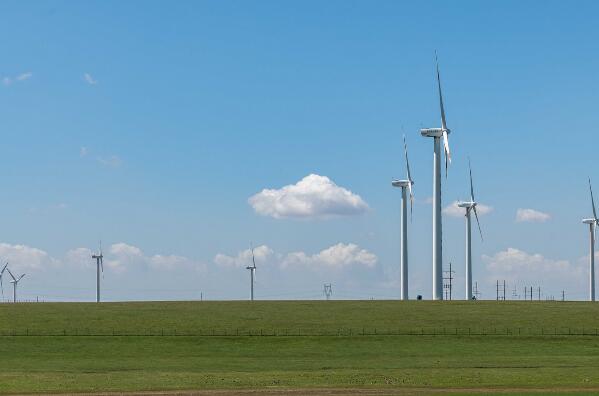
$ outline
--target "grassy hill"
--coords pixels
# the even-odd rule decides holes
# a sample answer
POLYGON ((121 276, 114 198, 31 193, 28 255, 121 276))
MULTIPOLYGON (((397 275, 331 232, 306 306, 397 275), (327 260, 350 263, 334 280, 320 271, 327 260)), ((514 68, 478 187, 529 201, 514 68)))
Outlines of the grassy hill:
POLYGON ((528 388, 562 393, 599 391, 599 336, 594 335, 599 327, 599 305, 581 302, 449 302, 348 301, 274 302, 176 302, 77 304, 0 304, 0 392, 87 392, 157 390, 341 387, 350 389, 379 388, 394 392, 399 389, 466 389, 462 392, 488 390, 524 394, 528 388))

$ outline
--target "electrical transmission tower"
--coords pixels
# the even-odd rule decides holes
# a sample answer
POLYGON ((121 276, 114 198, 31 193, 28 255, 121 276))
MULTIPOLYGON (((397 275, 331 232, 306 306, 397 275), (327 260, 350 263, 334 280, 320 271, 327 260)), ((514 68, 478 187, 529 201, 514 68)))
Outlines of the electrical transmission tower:
POLYGON ((482 293, 479 291, 478 286, 478 282, 475 282, 473 293, 474 298, 477 300, 479 300, 482 293))
POLYGON ((506 295, 506 282, 504 279, 501 283, 498 279, 497 281, 496 292, 496 299, 497 301, 501 300, 505 301, 506 295))
POLYGON ((331 299, 330 298, 333 292, 332 291, 332 285, 330 284, 324 284, 324 287, 323 292, 325 296, 327 301, 331 299))
POLYGON ((516 286, 514 286, 514 288, 512 292, 512 299, 516 300, 519 299, 520 299, 520 295, 518 294, 516 286))
POLYGON ((454 278, 453 274, 454 276, 455 271, 452 270, 452 264, 450 261, 449 266, 449 270, 444 271, 443 282, 443 287, 445 294, 445 300, 452 300, 452 282, 454 278))

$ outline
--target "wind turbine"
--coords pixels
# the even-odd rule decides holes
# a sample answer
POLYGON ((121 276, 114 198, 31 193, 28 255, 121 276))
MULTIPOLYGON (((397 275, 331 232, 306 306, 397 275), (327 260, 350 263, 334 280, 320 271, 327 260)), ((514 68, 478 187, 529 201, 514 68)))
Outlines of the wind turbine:
POLYGON ((589 179, 589 186, 591 198, 593 213, 593 218, 582 219, 582 222, 589 225, 590 233, 590 246, 589 273, 590 277, 589 300, 591 301, 595 301, 595 279, 594 258, 594 254, 595 234, 596 228, 599 223, 599 219, 596 212, 590 178, 589 179))
POLYGON ((4 300, 3 285, 2 277, 5 271, 7 270, 8 262, 7 262, 0 272, 0 287, 2 295, 2 300, 4 300))
POLYGON ((483 239, 482 232, 479 221, 476 208, 477 204, 474 198, 474 194, 472 176, 470 161, 469 162, 470 190, 470 202, 463 201, 458 203, 458 206, 466 209, 466 285, 466 300, 471 300, 473 296, 472 291, 472 266, 471 243, 471 213, 474 212, 482 242, 483 239))
POLYGON ((422 136, 434 138, 433 177, 433 200, 432 204, 433 214, 433 219, 432 232, 433 238, 432 251, 433 273, 433 300, 443 300, 443 279, 442 256, 442 228, 441 205, 441 172, 440 168, 441 160, 441 139, 443 139, 443 144, 445 155, 445 169, 447 178, 447 173, 448 165, 451 161, 448 139, 448 135, 451 131, 447 128, 441 86, 438 59, 435 54, 438 88, 441 118, 441 128, 425 128, 420 131, 422 136))
POLYGON ((253 301, 254 299, 254 284, 256 267, 254 251, 254 247, 251 247, 252 259, 253 266, 247 266, 246 269, 250 270, 250 292, 251 290, 250 296, 250 300, 253 301))
POLYGON ((93 253, 92 258, 96 260, 97 270, 96 294, 96 302, 100 303, 100 272, 104 273, 103 272, 103 256, 102 252, 101 243, 100 244, 100 252, 98 255, 93 253))
POLYGON ((7 270, 12 278, 12 279, 14 279, 9 282, 13 284, 13 302, 16 303, 17 299, 17 287, 18 283, 25 275, 26 274, 22 274, 19 278, 15 278, 15 277, 10 270, 10 269, 7 268, 7 270))
POLYGON ((413 206, 413 193, 412 186, 414 183, 411 177, 408 156, 406 140, 404 134, 404 149, 407 174, 407 180, 392 180, 392 187, 400 187, 402 190, 401 217, 401 260, 400 264, 401 282, 401 300, 408 300, 408 249, 407 226, 407 190, 409 190, 410 200, 410 213, 412 216, 413 206))

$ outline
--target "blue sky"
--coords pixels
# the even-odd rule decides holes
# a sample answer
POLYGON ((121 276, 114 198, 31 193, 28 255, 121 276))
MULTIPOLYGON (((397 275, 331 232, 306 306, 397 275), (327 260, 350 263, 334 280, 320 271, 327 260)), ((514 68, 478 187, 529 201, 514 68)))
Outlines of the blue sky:
MULTIPOLYGON (((403 177, 402 127, 407 137, 417 200, 410 229, 410 295, 431 295, 431 222, 432 142, 420 136, 418 128, 440 126, 434 74, 434 50, 439 53, 453 161, 443 187, 443 206, 468 195, 467 158, 471 157, 478 200, 493 209, 481 218, 485 241, 474 240, 474 276, 487 299, 495 296, 494 279, 508 279, 508 287, 541 286, 544 294, 557 296, 564 288, 569 298, 587 298, 588 231, 579 221, 591 214, 586 179, 589 175, 599 187, 594 145, 599 61, 596 32, 589 18, 599 10, 595 2, 419 2, 235 2, 4 2, 1 16, 0 109, 2 140, 0 253, 16 271, 28 274, 21 284, 21 297, 55 300, 93 300, 93 263, 83 257, 102 240, 108 263, 104 276, 105 299, 193 299, 201 292, 209 299, 247 298, 249 274, 244 269, 249 243, 263 247, 256 294, 262 298, 320 298, 323 282, 331 282, 336 298, 394 298, 398 296, 400 193, 389 185, 393 177, 403 177), (256 212, 248 200, 263 190, 295 185, 310 174, 323 176, 368 207, 334 201, 319 213, 278 218, 256 212), (532 209, 549 215, 548 221, 516 221, 517 209, 532 209)), ((452 262, 457 272, 456 296, 463 296, 464 219, 444 215, 444 263, 452 262)))

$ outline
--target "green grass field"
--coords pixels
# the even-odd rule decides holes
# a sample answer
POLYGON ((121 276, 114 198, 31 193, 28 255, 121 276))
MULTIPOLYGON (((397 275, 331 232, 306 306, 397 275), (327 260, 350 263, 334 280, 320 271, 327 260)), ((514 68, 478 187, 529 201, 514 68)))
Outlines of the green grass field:
POLYGON ((576 302, 482 302, 315 301, 311 302, 196 302, 73 304, 0 304, 0 393, 17 393, 191 390, 198 389, 269 389, 340 388, 350 390, 373 389, 392 394, 428 394, 434 390, 459 394, 473 394, 485 391, 514 394, 599 394, 599 335, 599 304, 576 302))

